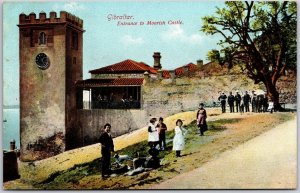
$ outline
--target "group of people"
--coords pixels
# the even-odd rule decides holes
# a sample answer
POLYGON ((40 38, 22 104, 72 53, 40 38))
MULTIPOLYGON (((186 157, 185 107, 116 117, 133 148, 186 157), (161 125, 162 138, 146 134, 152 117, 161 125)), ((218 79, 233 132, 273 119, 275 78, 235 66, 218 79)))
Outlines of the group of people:
MULTIPOLYGON (((166 140, 165 131, 167 130, 167 126, 163 123, 163 119, 161 116, 158 123, 156 123, 156 118, 155 118, 150 119, 150 122, 148 128, 149 135, 148 138, 148 143, 150 147, 151 148, 155 148, 159 143, 160 150, 164 150, 166 146, 166 142, 164 141, 166 140)), ((175 134, 173 140, 173 146, 172 150, 176 152, 175 153, 176 157, 181 157, 181 152, 184 148, 185 144, 185 135, 187 134, 187 130, 183 127, 183 120, 179 119, 176 121, 175 134)), ((197 122, 197 126, 199 130, 199 135, 202 136, 204 135, 204 132, 208 130, 206 119, 207 117, 206 111, 204 108, 204 104, 200 102, 199 108, 197 112, 196 118, 197 122)))
POLYGON ((112 92, 108 95, 102 95, 101 93, 97 95, 94 95, 93 102, 93 108, 138 108, 140 105, 139 101, 136 99, 131 95, 127 96, 125 93, 122 97, 120 97, 121 95, 116 94, 112 92))
POLYGON ((165 123, 163 123, 163 119, 161 116, 158 121, 158 123, 156 118, 152 118, 151 117, 150 122, 148 125, 148 134, 149 132, 148 139, 148 143, 150 147, 151 148, 155 148, 158 144, 160 149, 160 150, 164 150, 166 146, 166 133, 167 127, 165 123))
MULTIPOLYGON (((157 118, 151 118, 148 125, 148 143, 150 150, 157 150, 158 145, 160 150, 162 151, 166 149, 166 135, 167 127, 162 117, 160 117, 157 122, 157 118)), ((101 143, 102 165, 102 177, 104 178, 110 175, 111 171, 110 166, 111 152, 114 152, 114 144, 110 133, 111 129, 111 125, 107 123, 104 127, 104 131, 99 138, 99 142, 101 143)), ((183 120, 179 119, 176 122, 176 126, 174 130, 175 134, 173 140, 173 146, 172 150, 175 151, 175 157, 181 157, 181 152, 185 146, 185 137, 187 133, 187 129, 183 128, 183 120)), ((197 122, 197 126, 199 130, 199 136, 203 136, 205 131, 207 131, 207 124, 206 120, 207 116, 206 111, 204 108, 204 104, 200 103, 197 113, 196 118, 197 122)))
POLYGON ((233 107, 236 107, 236 112, 240 112, 242 113, 247 112, 251 112, 249 107, 251 104, 252 108, 252 112, 267 112, 268 108, 268 98, 267 94, 261 94, 257 95, 253 90, 251 97, 248 93, 248 91, 245 91, 245 93, 242 97, 237 90, 236 95, 233 95, 230 91, 228 97, 223 91, 221 94, 218 98, 218 99, 221 103, 222 114, 226 112, 226 101, 228 104, 230 109, 230 113, 234 113, 235 112, 235 108, 233 107))
MULTIPOLYGON (((164 150, 166 147, 166 138, 165 131, 167 130, 167 126, 163 123, 163 119, 164 118, 160 117, 158 123, 156 118, 154 118, 150 119, 150 122, 148 126, 148 145, 149 145, 151 149, 156 148, 157 145, 159 145, 160 150, 164 150)), ((176 121, 175 134, 173 141, 173 150, 176 151, 176 157, 181 157, 180 152, 184 147, 184 137, 187 132, 187 131, 183 126, 183 122, 180 118, 176 121)))

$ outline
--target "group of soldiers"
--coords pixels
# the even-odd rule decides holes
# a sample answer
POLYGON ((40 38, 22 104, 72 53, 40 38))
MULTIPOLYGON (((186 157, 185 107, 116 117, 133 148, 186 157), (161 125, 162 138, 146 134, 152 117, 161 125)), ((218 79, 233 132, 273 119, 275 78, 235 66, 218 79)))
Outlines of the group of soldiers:
POLYGON ((227 102, 230 108, 230 113, 234 113, 235 112, 235 108, 233 107, 236 107, 236 112, 242 112, 240 113, 246 112, 250 112, 250 111, 249 107, 251 103, 252 108, 252 112, 267 112, 268 108, 268 97, 266 93, 257 95, 253 90, 251 97, 246 90, 245 93, 242 97, 237 90, 236 95, 233 95, 231 91, 227 97, 223 91, 221 95, 220 95, 218 99, 221 103, 222 113, 226 113, 226 102, 227 102))

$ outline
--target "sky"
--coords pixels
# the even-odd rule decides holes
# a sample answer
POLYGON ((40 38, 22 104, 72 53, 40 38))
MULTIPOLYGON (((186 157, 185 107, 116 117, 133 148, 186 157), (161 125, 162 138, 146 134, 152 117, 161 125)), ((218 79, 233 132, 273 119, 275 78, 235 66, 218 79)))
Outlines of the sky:
POLYGON ((64 10, 73 14, 84 20, 83 51, 83 79, 91 78, 88 71, 129 59, 137 61, 142 61, 152 66, 153 64, 153 52, 160 52, 162 57, 161 62, 163 69, 173 69, 191 62, 195 63, 199 58, 208 63, 206 56, 209 50, 218 48, 217 43, 220 39, 218 35, 213 36, 207 35, 200 31, 202 24, 201 18, 207 15, 212 15, 216 10, 216 6, 221 7, 224 3, 219 1, 183 2, 92 2, 7 2, 3 4, 3 91, 3 105, 10 105, 19 104, 19 30, 17 26, 20 13, 24 13, 28 16, 31 12, 35 12, 38 18, 39 12, 44 11, 48 18, 50 11, 56 11, 58 18, 60 10, 64 10), (131 20, 108 20, 109 14, 120 16, 126 15, 133 16, 131 20), (135 22, 144 22, 144 25, 124 26, 117 25, 118 21, 135 22), (165 22, 166 25, 147 25, 147 21, 158 22, 165 22), (183 23, 169 25, 168 21, 180 21, 183 23))

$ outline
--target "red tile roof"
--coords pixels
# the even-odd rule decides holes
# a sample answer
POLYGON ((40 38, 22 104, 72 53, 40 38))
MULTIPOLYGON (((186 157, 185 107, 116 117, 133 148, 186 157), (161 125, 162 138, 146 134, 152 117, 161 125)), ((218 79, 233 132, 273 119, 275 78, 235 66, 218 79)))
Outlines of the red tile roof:
POLYGON ((139 86, 143 84, 143 78, 118 78, 116 79, 91 79, 81 80, 76 82, 76 86, 80 87, 84 87, 105 86, 139 86))
POLYGON ((157 73, 157 69, 154 68, 150 66, 143 62, 140 62, 139 65, 142 66, 147 70, 149 70, 150 73, 156 74, 157 73))
POLYGON ((196 68, 198 66, 192 63, 190 63, 188 64, 183 66, 175 69, 175 74, 176 76, 180 75, 184 73, 184 67, 188 66, 186 67, 188 67, 188 71, 194 71, 196 68))
POLYGON ((162 73, 162 77, 165 78, 170 78, 171 76, 170 77, 170 72, 166 70, 163 70, 162 73))
POLYGON ((127 60, 104 67, 97 69, 89 71, 89 72, 93 74, 104 73, 119 73, 134 72, 138 72, 143 73, 146 71, 148 71, 150 73, 157 73, 157 70, 150 66, 142 62, 137 62, 133 60, 127 59, 127 60))

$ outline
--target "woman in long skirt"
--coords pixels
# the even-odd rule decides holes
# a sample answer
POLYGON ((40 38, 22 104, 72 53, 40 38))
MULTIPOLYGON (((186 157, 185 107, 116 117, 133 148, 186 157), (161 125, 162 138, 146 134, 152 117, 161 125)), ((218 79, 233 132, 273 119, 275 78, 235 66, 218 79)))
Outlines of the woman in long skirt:
POLYGON ((207 131, 207 124, 206 120, 207 116, 206 110, 204 108, 204 104, 202 103, 199 104, 199 109, 197 113, 197 125, 199 129, 199 133, 202 137, 203 136, 205 131, 207 131))

